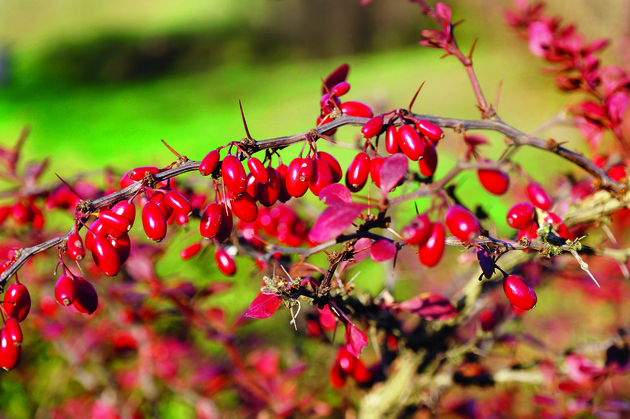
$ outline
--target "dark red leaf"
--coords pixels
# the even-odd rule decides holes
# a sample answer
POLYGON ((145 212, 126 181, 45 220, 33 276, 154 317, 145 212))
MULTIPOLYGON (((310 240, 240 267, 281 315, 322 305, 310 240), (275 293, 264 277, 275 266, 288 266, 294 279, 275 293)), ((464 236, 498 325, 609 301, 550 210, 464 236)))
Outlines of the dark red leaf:
POLYGON ((408 168, 408 158, 402 153, 396 153, 385 159, 381 168, 380 179, 380 187, 384 195, 388 193, 397 185, 407 172, 408 168))
MULTIPOLYGON (((324 83, 329 90, 333 88, 336 85, 346 80, 348 75, 349 69, 349 65, 344 63, 334 70, 328 75, 324 81, 324 83)), ((322 94, 326 94, 326 91, 322 85, 322 94)))
POLYGON ((401 303, 398 306, 399 309, 411 313, 428 320, 447 320, 457 316, 457 311, 447 298, 440 295, 428 293, 423 293, 423 294, 401 303))
POLYGON ((267 318, 273 315, 277 311, 280 306, 282 302, 282 297, 275 294, 266 294, 260 293, 254 300, 251 304, 248 310, 245 314, 245 317, 260 319, 267 318))
POLYGON ((308 238, 315 243, 321 243, 341 235, 347 229, 366 206, 365 204, 349 203, 341 205, 333 205, 323 211, 309 233, 308 238))
POLYGON ((344 204, 352 202, 351 192, 346 186, 338 183, 334 183, 325 187, 320 191, 319 195, 319 199, 327 205, 344 204))

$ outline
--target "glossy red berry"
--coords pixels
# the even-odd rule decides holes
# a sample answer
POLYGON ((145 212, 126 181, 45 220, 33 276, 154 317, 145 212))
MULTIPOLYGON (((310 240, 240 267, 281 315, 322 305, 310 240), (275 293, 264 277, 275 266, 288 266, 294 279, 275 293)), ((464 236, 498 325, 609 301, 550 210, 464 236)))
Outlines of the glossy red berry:
MULTIPOLYGON (((323 116, 318 116, 318 117, 316 121, 316 126, 318 126, 331 122, 331 118, 326 118, 323 116)), ((321 132, 326 135, 331 136, 335 134, 337 130, 337 128, 321 132)))
POLYGON ((519 230, 517 234, 517 239, 520 240, 523 238, 528 238, 530 241, 538 238, 538 232, 537 234, 538 225, 536 222, 532 222, 530 226, 527 226, 519 230))
POLYGON ((148 238, 157 242, 161 241, 166 236, 167 228, 166 219, 165 215, 159 207, 158 205, 151 201, 144 205, 142 213, 142 222, 144 230, 148 238))
POLYGON ((74 278, 74 282, 76 291, 76 297, 73 303, 73 305, 79 312, 90 315, 94 313, 98 307, 98 296, 96 291, 92 284, 83 278, 78 276, 74 278))
POLYGON ((419 158, 424 155, 424 149, 419 135, 413 127, 412 125, 403 125, 398 130, 398 144, 401 151, 410 159, 417 162, 419 158))
POLYGON ((370 159, 366 152, 360 152, 355 156, 346 173, 346 185, 351 191, 355 192, 361 190, 365 184, 370 171, 370 159))
POLYGON ((432 224, 429 218, 426 214, 421 214, 412 219, 401 231, 402 237, 411 245, 424 246, 430 238, 432 231, 432 224))
POLYGON ((545 217, 544 221, 548 223, 553 224, 556 229, 559 236, 566 239, 569 239, 569 233, 568 229, 561 218, 556 214, 550 211, 546 217, 545 217))
POLYGON ((385 149, 389 154, 393 154, 397 152, 399 148, 398 141, 398 135, 396 127, 397 126, 391 125, 387 129, 385 139, 385 149))
POLYGON ((219 231, 221 226, 223 217, 221 205, 215 202, 213 202, 206 207, 202 215, 201 219, 200 228, 200 232, 201 236, 207 239, 213 239, 219 231))
POLYGON ((330 154, 326 152, 320 151, 318 153, 319 157, 325 161, 328 165, 331 171, 333 183, 338 183, 343 177, 343 173, 340 165, 336 158, 330 154))
POLYGON ((360 102, 352 101, 349 101, 341 103, 340 108, 342 112, 350 116, 369 118, 373 118, 373 112, 369 106, 360 102))
POLYGON ((435 141, 439 140, 445 136, 441 128, 429 121, 425 120, 420 120, 416 122, 416 126, 419 132, 428 138, 435 141))
POLYGON ((130 221, 131 225, 134 223, 136 215, 136 206, 131 203, 125 200, 117 203, 112 207, 112 212, 113 212, 126 218, 130 221))
POLYGON ((81 261, 85 256, 85 248, 81 236, 77 233, 73 233, 69 235, 67 242, 67 251, 69 255, 73 260, 77 261, 81 261))
POLYGON ((500 170, 496 169, 479 169, 477 173, 478 174, 478 178, 483 187, 489 192, 495 195, 502 195, 508 191, 510 184, 510 179, 508 175, 504 172, 500 170))
POLYGON ((379 133, 383 126, 383 115, 377 115, 364 124, 361 131, 365 138, 370 138, 375 136, 379 133))
POLYGON ((220 207, 222 216, 221 221, 221 225, 215 237, 215 239, 221 242, 225 241, 231 236, 233 228, 233 219, 231 210, 224 204, 220 204, 220 207))
POLYGON ((170 218, 173 212, 172 208, 165 199, 165 194, 163 190, 155 191, 151 197, 150 201, 156 204, 159 208, 163 214, 166 219, 170 218))
POLYGON ((330 91, 332 96, 340 97, 344 95, 349 92, 351 85, 347 82, 343 81, 334 86, 330 91))
POLYGON ((310 179, 313 174, 313 169, 314 171, 313 164, 314 166, 313 160, 307 157, 302 159, 301 160, 299 171, 299 179, 304 182, 306 182, 310 179))
POLYGON ((258 208, 253 198, 246 192, 243 193, 230 201, 232 209, 235 215, 241 220, 248 223, 254 222, 258 216, 258 208))
POLYGON ((337 362, 335 362, 332 367, 330 371, 329 378, 332 388, 338 389, 343 388, 347 378, 347 374, 343 371, 337 362))
POLYGON ((129 177, 131 170, 127 171, 122 177, 120 181, 120 188, 121 190, 135 183, 136 182, 129 177))
POLYGON ((300 197, 304 195, 308 189, 308 182, 302 181, 300 178, 300 172, 303 159, 298 157, 293 160, 290 164, 287 172, 286 183, 287 192, 294 197, 300 197))
POLYGON ((190 215, 192 212, 192 207, 189 201, 183 196, 177 192, 172 190, 166 192, 164 199, 167 204, 176 212, 181 214, 190 215))
POLYGON ((125 217, 121 215, 117 214, 110 210, 101 211, 99 218, 104 227, 122 232, 127 232, 131 229, 131 224, 130 220, 125 217))
POLYGON ((5 325, 7 336, 13 343, 15 346, 19 346, 23 341, 23 334, 20 327, 19 323, 16 319, 12 317, 8 317, 6 320, 5 325))
POLYGON ((96 219, 90 226, 86 233, 85 240, 85 248, 91 252, 92 250, 92 242, 95 237, 105 236, 106 234, 105 230, 103 225, 99 219, 96 219))
POLYGON ((320 191, 325 187, 332 184, 332 173, 330 168, 324 159, 320 158, 316 158, 314 161, 314 172, 308 182, 309 188, 314 195, 319 196, 320 191))
POLYGON ((445 216, 445 223, 451 233, 463 242, 469 242, 480 235, 480 230, 478 221, 474 215, 467 209, 459 205, 455 205, 449 208, 445 216))
POLYGON ((532 222, 534 218, 535 213, 535 209, 532 205, 528 203, 522 202, 514 205, 508 212, 506 218, 507 222, 511 227, 521 229, 529 226, 532 222))
POLYGON ((337 352, 336 362, 345 373, 350 373, 354 370, 357 358, 353 355, 344 347, 340 347, 337 352))
POLYGON ((445 228, 439 221, 432 224, 431 234, 425 245, 420 248, 418 253, 420 262, 427 267, 432 267, 438 264, 442 256, 445 245, 445 228))
POLYGON ((247 176, 243 166, 239 160, 235 156, 229 155, 224 158, 222 165, 222 175, 224 184, 227 189, 234 194, 237 195, 244 192, 247 186, 247 176))
POLYGON ((536 183, 529 183, 526 189, 526 194, 531 203, 535 206, 545 211, 549 210, 553 203, 550 197, 540 185, 536 183))
POLYGON ((372 181, 376 186, 380 188, 380 178, 381 168, 383 164, 384 160, 382 157, 378 156, 371 159, 370 164, 370 176, 372 181))
POLYGON ((236 271, 236 267, 235 263, 233 259, 225 250, 221 248, 217 248, 215 251, 215 260, 219 269, 224 275, 229 276, 233 276, 236 271))
POLYGON ((130 239, 128 233, 124 233, 118 237, 110 237, 112 236, 107 237, 108 240, 114 248, 118 254, 120 261, 120 265, 124 264, 130 255, 131 245, 130 239))
POLYGON ((419 160, 419 167, 420 173, 424 176, 428 177, 433 176, 437 168, 438 161, 438 157, 437 152, 435 147, 431 141, 423 141, 424 151, 424 155, 423 159, 419 160))
POLYGON ((188 260, 192 258, 197 254, 198 254, 201 249, 201 243, 197 242, 194 243, 188 246, 181 251, 180 256, 182 260, 188 260))
POLYGON ((608 169, 607 173, 611 178, 617 182, 621 182, 625 180, 627 177, 626 169, 624 165, 622 164, 617 164, 608 169))
POLYGON ((520 277, 516 275, 509 275, 503 282, 503 289, 508 300, 511 304, 522 310, 529 310, 535 306, 537 302, 537 297, 533 288, 520 277))
POLYGON ((276 168, 276 172, 278 176, 280 183, 280 193, 278 197, 278 201, 282 203, 286 203, 287 201, 291 199, 291 195, 288 192, 286 186, 286 181, 288 170, 288 166, 281 164, 276 168))
POLYGON ((76 295, 76 290, 73 279, 66 275, 61 275, 58 280, 55 286, 54 291, 56 301, 61 305, 67 306, 73 303, 75 299, 76 295))
POLYGON ((265 169, 268 176, 268 183, 257 183, 257 193, 258 201, 263 205, 269 207, 275 204, 280 194, 281 190, 281 185, 280 180, 275 169, 269 166, 265 169))
POLYGON ((257 198, 257 186, 258 182, 251 172, 247 176, 247 184, 246 193, 248 193, 256 202, 257 198))
POLYGON ((19 201, 12 205, 10 210, 10 214, 12 218, 18 226, 23 226, 30 221, 31 221, 32 213, 29 207, 19 201))
POLYGON ((133 169, 129 172, 129 177, 134 181, 139 181, 143 179, 146 175, 147 172, 153 175, 157 174, 161 171, 156 167, 149 166, 145 167, 140 167, 133 169))
POLYGON ((3 327, 0 331, 0 367, 8 371, 14 368, 19 362, 21 354, 21 345, 15 345, 13 340, 10 337, 6 327, 3 327))
POLYGON ((352 373, 354 379, 359 383, 364 383, 370 380, 372 376, 369 370, 368 370, 360 359, 357 359, 355 367, 352 373))
POLYGON ((212 150, 201 162, 199 168, 201 175, 205 176, 209 176, 214 170, 218 164, 220 157, 220 153, 216 150, 212 150))
POLYGON ((2 306, 7 316, 15 318, 18 322, 22 322, 27 316, 31 307, 31 298, 27 288, 21 283, 16 282, 10 285, 6 290, 2 306))
POLYGON ((104 275, 109 276, 114 276, 119 273, 121 265, 120 257, 116 250, 106 237, 96 237, 92 243, 92 255, 95 263, 104 275))
POLYGON ((252 174, 256 179, 260 183, 265 184, 269 180, 269 176, 265 169, 265 167, 259 159, 255 157, 251 157, 251 158, 247 160, 247 164, 252 174))

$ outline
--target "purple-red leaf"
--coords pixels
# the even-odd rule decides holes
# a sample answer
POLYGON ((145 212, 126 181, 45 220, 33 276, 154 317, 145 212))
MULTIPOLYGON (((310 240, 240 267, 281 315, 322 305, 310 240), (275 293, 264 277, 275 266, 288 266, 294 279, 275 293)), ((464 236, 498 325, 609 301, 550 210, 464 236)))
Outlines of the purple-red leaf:
POLYGON ((385 239, 382 239, 377 241, 371 246, 370 251, 370 255, 372 259, 376 262, 381 262, 389 260, 393 258, 396 254, 397 249, 395 244, 385 239))
POLYGON ((383 193, 386 194, 390 192, 403 178, 407 172, 408 168, 408 158, 402 153, 395 153, 384 160, 380 173, 380 187, 383 193))
POLYGON ((346 324, 346 328, 345 339, 347 344, 346 347, 349 353, 358 358, 360 355, 363 349, 368 343, 367 335, 353 324, 351 321, 346 324))
MULTIPOLYGON (((330 90, 336 85, 346 80, 348 75, 349 69, 349 64, 344 63, 330 73, 326 78, 324 82, 325 86, 330 90)), ((325 88, 322 85, 322 94, 325 94, 326 92, 325 88)))
POLYGON ((401 310, 406 311, 428 320, 447 320, 457 316, 457 311, 447 298, 440 295, 428 293, 423 293, 423 294, 401 303, 397 306, 401 310))
POLYGON ((277 311, 280 306, 282 302, 282 297, 275 294, 268 294, 260 293, 254 300, 251 304, 248 310, 245 314, 245 317, 260 319, 267 318, 271 316, 277 311))
POLYGON ((319 194, 319 198, 323 203, 327 205, 344 204, 352 202, 352 198, 350 190, 344 185, 338 183, 334 183, 325 187, 321 190, 319 194))
POLYGON ((345 203, 342 205, 333 205, 323 211, 309 233, 307 238, 316 243, 321 243, 341 235, 347 229, 366 206, 365 204, 349 203, 345 203))

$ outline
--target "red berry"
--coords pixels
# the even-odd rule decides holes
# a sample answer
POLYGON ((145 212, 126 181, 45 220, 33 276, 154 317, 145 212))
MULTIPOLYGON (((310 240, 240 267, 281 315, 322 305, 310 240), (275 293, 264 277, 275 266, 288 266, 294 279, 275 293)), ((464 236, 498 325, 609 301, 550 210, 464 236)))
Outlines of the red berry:
POLYGON ((287 191, 291 196, 296 197, 300 197, 304 195, 308 189, 308 183, 300 179, 300 172, 303 159, 298 157, 291 162, 287 173, 286 184, 287 191))
POLYGON ((130 254, 131 244, 129 236, 127 233, 123 233, 120 237, 107 237, 108 240, 114 248, 118 254, 120 261, 120 265, 124 264, 128 258, 130 254))
POLYGON ((335 362, 332 367, 330 372, 329 379, 331 384, 333 388, 339 389, 343 387, 346 381, 347 375, 341 368, 337 362, 335 362))
POLYGON ((432 224, 429 218, 426 214, 420 214, 410 221, 411 222, 402 229, 401 232, 402 237, 411 245, 425 246, 432 232, 432 224))
POLYGON ((451 233, 456 237, 464 242, 469 242, 480 235, 480 231, 479 224, 475 216, 470 211, 463 207, 458 205, 455 205, 449 208, 445 216, 445 223, 451 233))
POLYGON ((71 258, 76 261, 80 261, 84 258, 85 254, 85 248, 82 240, 80 235, 76 233, 73 233, 69 235, 67 242, 67 251, 71 258))
POLYGON ((340 165, 336 158, 330 154, 326 152, 320 151, 318 153, 319 157, 325 161, 328 165, 331 171, 333 183, 338 183, 343 177, 343 173, 340 165))
POLYGON ((332 96, 340 97, 346 94, 350 89, 350 84, 347 82, 343 81, 334 86, 330 91, 332 96))
POLYGON ((201 243, 197 242, 194 243, 188 246, 181 251, 180 256, 182 260, 188 260, 195 256, 201 249, 201 243))
POLYGON ((320 100, 320 108, 324 109, 325 108, 330 108, 333 106, 332 104, 333 100, 338 106, 340 103, 340 101, 338 97, 334 95, 331 97, 328 93, 324 93, 320 100))
POLYGON ((515 204, 508 212, 506 217, 508 225, 514 228, 519 228, 517 229, 528 227, 532 222, 534 218, 535 212, 534 208, 531 204, 523 202, 515 204))
POLYGON ((313 160, 307 157, 302 159, 300 164, 299 171, 299 179, 304 182, 306 182, 310 179, 313 174, 313 160))
POLYGON ((560 217, 556 214, 550 211, 546 217, 545 217, 544 221, 551 224, 555 226, 559 236, 566 239, 569 239, 569 233, 568 229, 560 217))
POLYGON ((135 181, 134 181, 129 177, 131 170, 130 170, 123 175, 120 182, 120 188, 121 190, 135 183, 135 181))
POLYGON ((192 207, 189 201, 183 196, 177 192, 172 190, 166 192, 164 199, 167 204, 176 212, 180 214, 189 215, 192 213, 192 207))
POLYGON ((383 115, 377 115, 364 124, 361 131, 365 138, 370 138, 375 136, 379 133, 383 126, 383 115))
POLYGON ((269 166, 265 169, 268 176, 268 183, 257 183, 257 193, 258 201, 263 205, 269 207, 275 204, 280 194, 281 188, 280 180, 275 169, 269 166))
POLYGON ((517 239, 520 240, 524 237, 529 239, 530 241, 535 239, 538 238, 538 232, 537 234, 538 225, 536 222, 532 222, 532 224, 519 230, 517 234, 517 239))
POLYGON ((235 156, 229 155, 223 160, 222 167, 222 175, 224 184, 227 189, 234 194, 237 195, 244 192, 247 186, 247 176, 242 164, 235 156))
POLYGON ((19 362, 21 354, 21 346, 19 345, 16 346, 10 336, 5 326, 0 331, 0 367, 8 371, 14 368, 19 362))
POLYGON ((159 190, 152 194, 150 201, 158 205, 161 211, 164 215, 165 219, 169 219, 173 212, 172 207, 166 202, 165 198, 165 194, 163 190, 159 190))
POLYGON ((78 276, 74 278, 74 282, 76 290, 76 296, 73 305, 79 312, 90 315, 98 308, 98 296, 96 291, 91 283, 83 278, 78 276))
POLYGON ((624 181, 627 177, 625 166, 622 164, 617 164, 613 166, 606 173, 614 180, 618 182, 620 182, 624 181))
POLYGON ((234 261, 230 255, 222 248, 217 248, 215 252, 215 260, 219 269, 224 275, 229 276, 233 276, 236 271, 236 266, 234 261))
POLYGON ((136 215, 136 206, 131 203, 127 201, 121 201, 117 203, 112 207, 112 212, 113 212, 126 218, 130 221, 131 225, 134 223, 136 215))
POLYGON ((361 190, 365 184, 370 171, 370 159, 366 152, 362 152, 357 154, 346 172, 346 185, 351 191, 355 192, 361 190))
POLYGON ((199 168, 201 175, 205 176, 209 176, 213 172, 217 165, 220 159, 220 153, 216 150, 212 150, 201 162, 199 168))
POLYGON ((503 195, 509 189, 510 183, 510 179, 508 175, 504 172, 497 169, 479 169, 477 173, 478 174, 478 178, 483 187, 489 192, 495 195, 503 195))
POLYGON ((256 202, 257 198, 257 186, 258 182, 251 172, 247 177, 247 184, 246 193, 248 193, 256 202))
POLYGON ((428 267, 432 267, 438 264, 442 256, 445 245, 445 231, 444 226, 439 222, 437 222, 432 224, 431 234, 425 245, 419 248, 419 259, 422 264, 428 267))
POLYGON ((100 212, 99 218, 104 227, 115 230, 121 232, 126 232, 130 230, 131 226, 130 220, 125 217, 121 215, 117 214, 110 210, 105 210, 100 212))
POLYGON ((21 283, 15 283, 10 285, 6 290, 2 306, 7 316, 15 318, 18 322, 22 322, 27 316, 31 307, 31 298, 27 288, 21 283))
POLYGON ((549 210, 553 203, 550 197, 540 185, 536 183, 529 183, 526 189, 526 193, 531 203, 537 207, 545 211, 549 210))
POLYGON ((345 347, 340 347, 337 352, 336 362, 344 372, 348 373, 352 373, 354 369, 357 358, 352 355, 345 347))
POLYGON ((66 275, 61 275, 56 283, 54 291, 56 300, 60 305, 67 306, 73 303, 75 299, 76 295, 76 290, 73 279, 66 275))
POLYGON ((231 200, 231 206, 234 213, 239 219, 247 223, 254 222, 258 216, 258 208, 253 198, 246 192, 231 200))
POLYGON ((213 239, 219 231, 222 223, 222 209, 220 204, 213 202, 206 207, 202 215, 201 219, 200 228, 200 232, 201 236, 207 239, 213 239))
POLYGON ((1 206, 0 207, 0 224, 2 224, 10 214, 10 207, 7 205, 3 205, 1 206))
POLYGON ((15 346, 20 346, 23 341, 23 334, 20 327, 19 323, 16 319, 12 317, 7 317, 5 324, 6 331, 8 338, 12 341, 15 346))
POLYGON ((383 164, 384 160, 382 157, 378 156, 373 158, 372 158, 370 162, 370 176, 372 181, 376 186, 380 188, 380 176, 381 168, 383 164))
POLYGON ((399 147, 398 142, 398 136, 396 127, 394 125, 390 125, 387 129, 386 133, 385 142, 385 146, 386 150, 389 154, 393 154, 397 152, 399 147))
POLYGON ((424 156, 422 160, 419 160, 419 167, 420 173, 424 176, 428 177, 433 176, 437 168, 438 160, 437 152, 435 147, 431 141, 423 141, 424 151, 424 156))
POLYGON ((95 263, 104 275, 111 277, 117 275, 120 270, 121 264, 120 257, 116 250, 106 237, 96 237, 92 243, 92 255, 95 263))
POLYGON ((105 230, 103 225, 99 219, 96 219, 90 226, 86 233, 85 240, 85 248, 91 252, 92 250, 92 242, 95 237, 105 236, 106 234, 105 230))
POLYGON ((430 139, 435 141, 439 140, 445 136, 441 128, 429 121, 425 120, 420 120, 416 122, 416 126, 419 132, 430 139))
POLYGON ((221 221, 221 225, 215 237, 215 239, 221 242, 225 241, 231 236, 233 228, 233 220, 232 213, 228 207, 224 204, 220 204, 221 212, 222 216, 221 221))
POLYGON ((10 210, 10 214, 13 219, 18 226, 23 226, 31 220, 32 214, 30 208, 25 205, 19 201, 12 205, 10 210))
POLYGON ((45 222, 45 218, 42 212, 37 206, 33 205, 30 208, 32 215, 32 228, 35 230, 42 230, 44 226, 45 222))
POLYGON ((157 204, 151 201, 144 205, 142 213, 142 222, 144 230, 148 238, 157 242, 163 240, 167 232, 167 227, 165 215, 157 204))
POLYGON ((292 198, 288 192, 286 186, 286 179, 288 170, 288 166, 281 164, 276 168, 276 172, 278 176, 280 183, 280 193, 278 197, 278 201, 285 203, 292 198))
POLYGON ((138 181, 143 180, 147 172, 154 175, 159 173, 161 171, 156 167, 137 167, 139 168, 132 169, 129 173, 129 177, 134 181, 138 181))
POLYGON ((342 112, 350 116, 369 118, 373 118, 373 112, 369 106, 360 102, 352 101, 348 101, 340 104, 340 108, 342 112))
MULTIPOLYGON (((324 117, 322 116, 317 117, 316 126, 318 126, 331 122, 331 119, 329 118, 324 119, 324 117)), ((336 128, 326 131, 321 132, 326 135, 331 136, 335 134, 337 130, 337 128, 336 128)))
POLYGON ((369 370, 368 370, 360 359, 358 359, 357 358, 355 367, 352 373, 354 379, 359 383, 364 383, 370 380, 371 378, 371 374, 369 370))
POLYGON ((424 149, 419 135, 413 127, 412 125, 403 125, 398 130, 398 144, 402 152, 410 159, 417 162, 419 158, 424 155, 424 149))
POLYGON ((252 174, 256 179, 259 183, 266 184, 269 179, 268 173, 266 172, 265 167, 259 159, 255 157, 252 157, 246 161, 252 174))
POLYGON ((332 184, 332 173, 330 168, 324 159, 320 158, 316 158, 314 161, 314 172, 308 182, 309 188, 314 195, 318 196, 321 190, 328 185, 332 184))
POLYGON ((537 297, 535 292, 532 287, 528 284, 520 277, 516 275, 509 275, 503 282, 503 289, 507 298, 512 305, 522 310, 529 310, 535 306, 537 302, 537 297))

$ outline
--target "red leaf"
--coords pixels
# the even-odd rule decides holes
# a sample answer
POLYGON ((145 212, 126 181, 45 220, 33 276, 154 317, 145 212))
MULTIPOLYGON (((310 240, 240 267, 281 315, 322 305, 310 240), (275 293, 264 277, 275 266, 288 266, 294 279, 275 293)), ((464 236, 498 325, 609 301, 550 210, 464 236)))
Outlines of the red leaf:
POLYGON ((346 347, 349 353, 358 358, 361 354, 362 350, 368 343, 367 335, 352 323, 348 321, 346 325, 346 329, 345 338, 347 344, 346 347))
POLYGON ((447 320, 457 316, 457 311, 447 298, 440 295, 428 293, 424 293, 419 296, 410 299, 397 305, 400 310, 406 311, 428 320, 447 320))
MULTIPOLYGON (((344 63, 330 73, 325 79, 324 83, 329 90, 333 88, 336 85, 346 80, 348 75, 349 69, 349 65, 344 63)), ((322 95, 326 93, 326 91, 322 85, 322 95)))
POLYGON ((386 194, 392 190, 406 174, 408 169, 408 158, 402 153, 396 153, 385 159, 381 168, 380 177, 380 187, 383 193, 386 194))
POLYGON ((331 184, 325 187, 321 190, 319 194, 319 198, 324 204, 329 205, 351 203, 352 199, 350 190, 345 186, 341 184, 335 183, 337 184, 331 184))
POLYGON ((267 318, 271 316, 277 311, 280 306, 282 302, 282 297, 275 294, 266 294, 260 293, 254 300, 251 304, 248 310, 245 314, 245 317, 260 319, 267 318))
POLYGON ((328 240, 336 237, 342 234, 351 225, 354 220, 366 206, 365 204, 350 203, 341 205, 333 205, 323 211, 309 233, 307 238, 316 243, 322 243, 328 240))
POLYGON ((385 239, 382 239, 377 241, 371 246, 370 251, 370 255, 372 259, 376 262, 381 262, 389 260, 393 258, 396 254, 397 249, 395 244, 385 239))
POLYGON ((370 253, 369 249, 372 245, 372 240, 364 237, 360 239, 355 243, 354 248, 357 252, 354 256, 355 263, 359 263, 368 257, 370 253))

